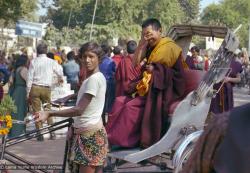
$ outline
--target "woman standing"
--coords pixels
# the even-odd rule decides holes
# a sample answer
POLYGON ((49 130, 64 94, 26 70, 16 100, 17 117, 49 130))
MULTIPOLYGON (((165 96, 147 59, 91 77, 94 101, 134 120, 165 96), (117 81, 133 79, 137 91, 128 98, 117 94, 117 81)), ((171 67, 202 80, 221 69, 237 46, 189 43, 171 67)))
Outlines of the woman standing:
POLYGON ((233 88, 235 84, 240 82, 241 80, 240 73, 243 71, 241 63, 235 57, 231 62, 230 66, 231 70, 231 71, 228 77, 225 77, 224 82, 224 83, 221 82, 214 85, 214 90, 219 90, 219 91, 214 98, 213 97, 211 103, 210 108, 210 112, 212 112, 215 114, 216 114, 229 111, 230 110, 234 107, 233 88))
POLYGON ((60 111, 42 111, 38 114, 37 121, 46 121, 50 117, 54 116, 63 117, 73 117, 74 121, 72 129, 73 131, 73 136, 69 139, 70 143, 69 158, 70 162, 69 165, 71 172, 82 173, 92 173, 100 171, 106 157, 108 144, 107 141, 107 135, 102 123, 102 119, 101 117, 103 110, 105 100, 106 84, 106 80, 102 73, 99 70, 99 64, 101 60, 102 55, 102 51, 101 47, 97 43, 89 42, 81 46, 80 53, 80 57, 83 61, 86 67, 87 71, 87 78, 84 80, 78 93, 76 105, 72 108, 60 111))
MULTIPOLYGON (((16 61, 15 68, 14 66, 13 83, 13 90, 11 96, 13 99, 17 108, 17 113, 12 115, 12 118, 17 120, 21 120, 23 121, 27 113, 27 109, 26 92, 26 84, 28 69, 27 70, 28 62, 28 57, 25 55, 21 55, 16 61)), ((10 137, 15 137, 25 133, 25 125, 21 124, 13 124, 13 126, 10 131, 9 136, 10 137)))

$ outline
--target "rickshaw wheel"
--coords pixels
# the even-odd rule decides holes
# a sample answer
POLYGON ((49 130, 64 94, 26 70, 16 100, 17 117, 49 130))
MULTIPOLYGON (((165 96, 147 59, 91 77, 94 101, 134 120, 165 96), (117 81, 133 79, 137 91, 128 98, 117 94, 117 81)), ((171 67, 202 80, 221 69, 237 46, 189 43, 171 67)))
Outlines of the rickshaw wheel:
POLYGON ((194 143, 190 143, 190 144, 186 149, 182 155, 182 156, 179 162, 174 171, 174 173, 179 173, 183 168, 183 167, 190 156, 192 151, 193 151, 194 143))
POLYGON ((174 169, 174 173, 177 173, 181 171, 184 165, 190 156, 192 151, 194 147, 196 142, 200 136, 202 134, 203 130, 199 130, 199 131, 194 132, 190 134, 186 137, 185 138, 178 147, 174 155, 173 160, 172 159, 174 169))

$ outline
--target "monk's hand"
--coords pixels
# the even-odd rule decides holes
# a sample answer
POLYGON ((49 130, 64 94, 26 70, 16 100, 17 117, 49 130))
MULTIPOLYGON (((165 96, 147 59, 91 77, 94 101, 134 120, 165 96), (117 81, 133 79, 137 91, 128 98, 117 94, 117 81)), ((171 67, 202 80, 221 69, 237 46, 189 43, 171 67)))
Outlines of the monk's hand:
POLYGON ((148 44, 148 41, 146 40, 144 35, 142 34, 141 33, 141 38, 139 42, 138 47, 142 48, 146 48, 148 44))
POLYGON ((36 112, 35 118, 36 122, 45 122, 49 117, 49 112, 47 111, 41 111, 37 113, 36 112))
POLYGON ((146 70, 149 72, 153 72, 154 68, 155 67, 151 64, 147 64, 149 65, 146 65, 146 70))
POLYGON ((147 59, 145 58, 140 62, 140 66, 143 66, 147 63, 147 59))

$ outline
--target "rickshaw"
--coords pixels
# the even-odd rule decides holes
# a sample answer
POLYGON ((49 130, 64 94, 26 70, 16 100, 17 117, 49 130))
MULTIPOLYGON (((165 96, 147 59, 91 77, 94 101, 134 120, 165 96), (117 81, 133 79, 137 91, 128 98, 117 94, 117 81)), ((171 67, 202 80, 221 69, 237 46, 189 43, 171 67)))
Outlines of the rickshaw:
MULTIPOLYGON (((185 71, 185 80, 187 87, 186 91, 187 95, 183 100, 176 101, 171 105, 169 114, 172 118, 170 126, 168 130, 162 138, 158 142, 146 149, 136 148, 121 150, 109 151, 107 162, 108 167, 113 169, 105 172, 112 172, 124 162, 145 164, 150 163, 160 167, 161 170, 178 173, 181 169, 186 160, 190 155, 196 141, 202 133, 208 113, 212 97, 216 93, 213 90, 213 84, 221 81, 228 73, 231 60, 234 56, 234 52, 238 47, 239 43, 234 33, 229 29, 225 27, 197 25, 175 25, 169 30, 168 35, 182 47, 184 57, 186 56, 193 35, 198 35, 208 37, 212 37, 223 38, 224 40, 222 44, 214 56, 209 69, 206 73, 202 71, 191 70, 185 71), (154 162, 156 157, 163 158, 159 162, 154 162)), ((28 133, 12 139, 3 138, 1 148, 2 151, 0 160, 5 159, 15 164, 26 163, 24 164, 32 165, 34 164, 4 149, 8 147, 32 138, 37 137, 37 129, 28 133), (18 161, 14 160, 13 158, 17 159, 18 161)), ((48 126, 41 129, 41 135, 70 126, 72 122, 71 118, 55 123, 51 126, 48 126)), ((63 160, 63 165, 62 172, 65 172, 67 155, 67 144, 66 142, 65 151, 65 156, 63 160)), ((60 102, 59 107, 63 106, 60 102)), ((35 172, 33 169, 28 171, 35 172)), ((19 124, 24 122, 15 122, 19 124)), ((47 172, 46 170, 42 170, 40 171, 47 172)), ((68 100, 67 98, 63 100, 68 100)))
POLYGON ((173 39, 176 43, 182 47, 184 57, 186 57, 193 35, 216 38, 224 38, 223 42, 212 59, 210 68, 207 72, 195 70, 189 70, 185 71, 185 79, 187 88, 185 93, 188 93, 184 99, 173 103, 170 107, 169 117, 171 115, 171 123, 169 129, 159 141, 148 148, 144 149, 138 148, 116 150, 108 152, 108 164, 109 172, 114 171, 121 165, 126 162, 133 163, 139 163, 143 164, 148 163, 159 166, 161 170, 166 170, 177 173, 181 170, 183 165, 190 155, 196 141, 202 133, 209 110, 212 97, 217 93, 213 89, 213 85, 223 80, 230 70, 230 63, 234 56, 234 51, 239 47, 239 42, 233 31, 232 31, 226 27, 220 26, 194 25, 176 25, 171 27, 167 35, 173 39), (158 163, 153 161, 158 157, 161 158, 167 158, 168 161, 162 159, 158 163))

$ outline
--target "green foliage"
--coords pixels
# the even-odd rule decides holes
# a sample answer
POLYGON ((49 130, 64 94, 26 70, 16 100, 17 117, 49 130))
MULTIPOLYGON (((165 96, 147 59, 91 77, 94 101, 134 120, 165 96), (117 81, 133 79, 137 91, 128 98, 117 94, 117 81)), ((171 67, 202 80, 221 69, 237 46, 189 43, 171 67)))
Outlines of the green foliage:
POLYGON ((19 8, 21 9, 21 13, 19 14, 18 19, 22 19, 30 21, 37 21, 36 10, 38 10, 38 0, 19 0, 21 5, 20 6, 19 8))
POLYGON ((163 26, 163 30, 168 30, 172 25, 182 23, 180 22, 184 21, 185 15, 177 0, 169 1, 162 0, 154 1, 153 0, 148 4, 147 9, 148 17, 154 17, 160 20, 163 26))
POLYGON ((220 25, 224 24, 221 22, 224 21, 224 17, 222 7, 221 5, 211 4, 213 5, 209 5, 207 8, 206 7, 202 13, 201 20, 203 24, 212 25, 220 25))
POLYGON ((17 0, 18 1, 14 0, 1 0, 0 3, 0 19, 4 20, 5 22, 4 24, 6 25, 7 24, 9 20, 17 20, 18 16, 21 12, 20 5, 21 7, 21 2, 17 0))
POLYGON ((37 5, 38 1, 36 0, 1 0, 0 3, 0 18, 3 22, 3 26, 8 26, 6 25, 15 23, 18 19, 24 19, 35 20, 36 18, 34 11, 39 7, 37 5))
POLYGON ((242 24, 242 28, 237 32, 238 38, 239 36, 241 46, 243 47, 247 47, 248 39, 248 27, 250 20, 250 1, 248 0, 234 1, 236 0, 225 0, 220 2, 220 4, 213 4, 209 6, 205 9, 204 10, 201 16, 201 19, 202 23, 206 24, 210 24, 223 25, 233 29, 237 28, 240 24, 242 24))
MULTIPOLYGON (((140 36, 141 26, 142 21, 150 17, 154 17, 159 19, 163 26, 163 30, 167 31, 171 25, 184 22, 191 22, 197 19, 197 15, 199 10, 199 0, 184 0, 186 1, 176 0, 169 1, 163 0, 139 0, 141 1, 133 0, 98 0, 98 4, 93 28, 92 39, 99 42, 108 42, 112 44, 114 38, 118 38, 122 40, 133 39, 138 40, 140 36)), ((51 40, 56 40, 55 35, 59 34, 55 32, 59 32, 61 39, 54 42, 61 42, 62 44, 71 43, 73 39, 75 44, 84 41, 88 41, 90 33, 92 17, 95 3, 95 0, 54 0, 54 5, 48 8, 48 15, 41 17, 42 21, 52 20, 55 29, 49 31, 45 38, 51 40), (69 31, 67 35, 65 31, 69 31)))
POLYGON ((47 28, 46 36, 45 34, 44 39, 45 40, 51 45, 49 46, 61 45, 65 45, 74 47, 79 45, 88 40, 87 37, 88 36, 85 36, 83 31, 80 27, 70 28, 64 27, 60 30, 59 30, 52 25, 47 28))
POLYGON ((182 8, 183 12, 184 10, 185 16, 185 23, 187 23, 196 22, 199 12, 199 2, 201 1, 197 0, 178 0, 179 3, 182 8))
POLYGON ((206 42, 205 37, 201 36, 196 36, 196 35, 192 37, 192 43, 193 43, 197 46, 201 48, 205 48, 206 44, 206 42))
POLYGON ((7 96, 4 96, 0 104, 0 115, 5 115, 13 113, 16 113, 17 109, 14 102, 10 96, 9 95, 5 95, 7 96))

